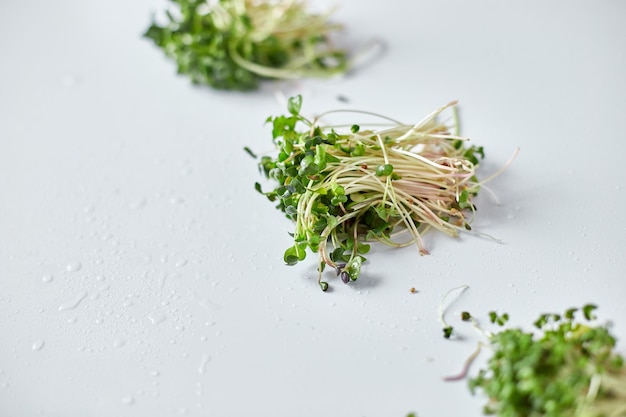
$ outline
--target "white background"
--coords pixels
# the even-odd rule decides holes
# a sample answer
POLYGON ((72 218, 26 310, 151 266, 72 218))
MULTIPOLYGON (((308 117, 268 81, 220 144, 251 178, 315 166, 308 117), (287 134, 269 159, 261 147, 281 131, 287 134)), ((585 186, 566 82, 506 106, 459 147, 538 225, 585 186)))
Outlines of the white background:
MULTIPOLYGON (((613 320, 619 350, 626 353, 626 263, 625 176, 626 46, 626 3, 618 1, 342 1, 334 18, 347 26, 340 42, 354 49, 374 38, 385 40, 387 52, 343 79, 266 85, 254 93, 219 92, 191 85, 141 33, 165 3, 147 1, 62 1, 1 2, 0 14, 0 416, 282 416, 401 417, 414 410, 420 417, 479 416, 484 397, 470 395, 465 382, 447 383, 441 377, 457 373, 479 336, 457 316, 464 309, 483 319, 491 309, 512 314, 511 325, 529 325, 540 312, 557 312, 589 302, 597 303, 599 320, 613 320), (503 165, 519 145, 521 152, 506 172, 490 183, 501 205, 485 192, 479 198, 475 230, 503 239, 503 244, 468 234, 454 239, 432 233, 424 237, 431 256, 419 257, 415 248, 392 250, 375 247, 358 282, 347 287, 329 275, 332 291, 323 294, 316 285, 314 255, 296 267, 283 266, 282 253, 289 244, 290 223, 252 187, 260 178, 255 162, 241 150, 247 145, 257 152, 271 151, 271 132, 263 120, 286 111, 274 93, 302 94, 307 115, 345 106, 383 113, 410 123, 452 99, 460 99, 463 134, 485 148, 487 157, 479 174, 485 177, 503 165), (444 341, 436 311, 443 293, 463 283, 470 286, 447 310, 448 321, 457 328, 458 339, 444 341)), ((489 355, 485 351, 471 371, 474 375, 489 355)))

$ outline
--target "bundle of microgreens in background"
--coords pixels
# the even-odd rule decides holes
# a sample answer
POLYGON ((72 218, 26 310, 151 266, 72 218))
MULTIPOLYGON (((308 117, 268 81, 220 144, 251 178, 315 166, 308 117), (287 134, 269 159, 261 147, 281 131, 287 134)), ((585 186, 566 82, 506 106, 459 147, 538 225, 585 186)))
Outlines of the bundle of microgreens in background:
MULTIPOLYGON (((585 321, 576 319, 577 308, 568 309, 564 314, 542 314, 535 322, 536 332, 527 332, 521 329, 508 329, 489 335, 489 346, 493 352, 486 369, 479 370, 478 376, 469 381, 471 391, 481 390, 490 398, 483 412, 503 417, 626 417, 626 369, 623 358, 615 352, 616 339, 611 335, 609 325, 595 325, 589 321, 594 320, 593 311, 596 307, 589 304, 580 309, 585 321)), ((503 325, 507 320, 491 312, 491 321, 503 325)))
POLYGON ((218 89, 247 90, 257 88, 260 78, 289 79, 307 77, 328 77, 345 72, 348 66, 345 51, 333 48, 329 41, 328 34, 342 27, 328 22, 330 13, 314 14, 307 11, 303 1, 286 0, 266 1, 240 0, 171 0, 178 6, 166 12, 167 22, 161 25, 154 21, 144 35, 153 40, 156 45, 163 49, 166 55, 176 61, 179 73, 188 75, 193 83, 206 84, 218 89))
POLYGON ((363 129, 356 124, 344 132, 320 123, 325 117, 340 110, 323 113, 312 121, 300 114, 302 97, 290 98, 288 105, 289 115, 267 118, 273 124, 273 140, 278 149, 277 156, 263 156, 259 165, 266 177, 279 183, 272 191, 263 192, 257 182, 256 189, 278 204, 278 208, 295 222, 294 243, 284 254, 285 263, 292 265, 305 259, 307 249, 319 254, 319 284, 324 291, 329 287, 321 278, 326 266, 333 268, 345 283, 356 280, 370 246, 365 242, 374 240, 396 248, 416 244, 421 254, 428 253, 421 238, 426 229, 435 229, 454 237, 462 230, 470 230, 470 224, 475 208, 471 201, 481 186, 475 175, 478 159, 484 157, 482 147, 466 146, 466 139, 451 132, 452 128, 438 121, 439 113, 457 104, 453 102, 438 109, 416 124, 405 124, 386 117, 365 112, 352 112, 379 117, 387 126, 376 129, 363 129))

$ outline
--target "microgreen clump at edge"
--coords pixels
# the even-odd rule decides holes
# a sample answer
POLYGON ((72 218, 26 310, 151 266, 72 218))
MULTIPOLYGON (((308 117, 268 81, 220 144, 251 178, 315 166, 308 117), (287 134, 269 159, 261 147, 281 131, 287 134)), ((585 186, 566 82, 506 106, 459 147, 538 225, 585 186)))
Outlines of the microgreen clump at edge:
POLYGON ((165 12, 167 23, 161 24, 153 21, 144 35, 162 49, 168 57, 176 61, 179 73, 189 76, 193 83, 209 85, 217 89, 238 90, 249 90, 257 88, 261 79, 287 79, 309 77, 327 77, 346 72, 348 65, 346 53, 332 46, 328 37, 330 33, 341 29, 340 25, 328 23, 330 13, 314 14, 307 11, 305 2, 288 0, 269 1, 231 0, 206 1, 200 0, 172 0, 176 7, 165 12))
MULTIPOLYGON (((489 343, 493 350, 493 354, 488 363, 487 369, 480 370, 477 377, 470 379, 469 384, 472 392, 483 390, 490 400, 484 407, 484 412, 502 417, 553 417, 568 416, 577 417, 626 416, 626 369, 623 358, 614 351, 616 340, 611 334, 609 325, 594 325, 590 323, 595 305, 589 304, 582 308, 584 321, 576 319, 577 309, 569 309, 563 314, 542 314, 535 322, 536 332, 527 332, 521 329, 507 329, 490 335, 489 343)), ((493 315, 489 320, 499 325, 498 317, 494 320, 493 315)))

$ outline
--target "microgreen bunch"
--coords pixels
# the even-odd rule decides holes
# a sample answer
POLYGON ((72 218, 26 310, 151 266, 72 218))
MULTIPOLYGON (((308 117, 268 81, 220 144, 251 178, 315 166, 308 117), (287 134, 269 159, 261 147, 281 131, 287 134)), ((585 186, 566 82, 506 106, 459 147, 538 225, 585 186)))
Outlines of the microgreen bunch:
POLYGON ((168 22, 161 26, 154 21, 144 34, 164 50, 165 54, 176 61, 179 73, 188 75, 195 84, 206 84, 218 89, 248 90, 257 88, 260 78, 286 79, 308 77, 326 77, 345 72, 347 68, 346 52, 332 47, 328 40, 328 34, 342 27, 328 22, 330 13, 314 14, 307 12, 304 1, 290 0, 260 1, 250 0, 171 0, 178 6, 176 11, 166 11, 168 22))
MULTIPOLYGON (((474 173, 480 158, 484 157, 482 147, 466 146, 466 139, 451 132, 452 127, 438 121, 439 114, 457 103, 452 102, 438 109, 416 124, 405 124, 383 116, 354 111, 380 117, 388 126, 377 128, 363 129, 354 123, 349 130, 339 131, 337 127, 321 125, 321 120, 331 113, 344 112, 340 109, 324 113, 311 120, 301 114, 302 97, 297 95, 288 101, 288 115, 267 118, 273 127, 273 140, 278 149, 277 157, 263 156, 259 165, 266 177, 279 183, 274 189, 263 193, 296 224, 293 232, 294 244, 285 251, 284 259, 287 264, 292 265, 304 260, 308 249, 319 254, 319 283, 324 291, 329 285, 320 279, 326 266, 334 269, 345 283, 356 280, 370 247, 367 241, 377 241, 395 248, 416 244, 421 254, 428 254, 421 236, 427 229, 434 229, 455 237, 460 231, 471 230, 470 224, 475 210, 472 200, 481 187, 474 173), (408 231, 409 238, 399 238, 399 231, 408 231)), ((256 189, 261 192, 261 186, 257 182, 256 189)))
MULTIPOLYGON (((594 305, 587 305, 582 308, 584 322, 575 318, 578 309, 572 308, 562 314, 542 314, 534 324, 538 332, 526 332, 520 329, 508 329, 490 335, 490 345, 494 351, 486 369, 480 370, 478 376, 468 381, 472 392, 481 389, 490 397, 484 409, 486 414, 493 414, 503 417, 611 417, 626 416, 626 369, 621 356, 614 352, 615 338, 611 335, 609 325, 592 325, 594 305)), ((508 316, 491 313, 490 318, 493 323, 504 324, 508 316)))

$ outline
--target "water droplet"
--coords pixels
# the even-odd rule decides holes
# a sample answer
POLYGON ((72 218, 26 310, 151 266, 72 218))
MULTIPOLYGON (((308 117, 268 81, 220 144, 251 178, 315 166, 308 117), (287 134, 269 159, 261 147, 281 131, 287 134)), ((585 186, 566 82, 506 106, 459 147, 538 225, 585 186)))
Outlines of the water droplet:
POLYGON ((186 265, 187 264, 187 260, 185 259, 181 259, 177 261, 175 265, 177 267, 182 267, 186 265))
POLYGON ((159 288, 164 288, 167 277, 168 276, 164 274, 159 277, 158 285, 159 283, 159 288))
POLYGON ((47 283, 53 281, 53 276, 48 274, 49 275, 44 275, 42 278, 42 282, 47 283))
POLYGON ((130 405, 134 404, 135 400, 132 396, 126 396, 122 398, 122 403, 126 405, 130 405))
POLYGON ((508 214, 507 217, 507 219, 511 220, 515 219, 515 215, 513 214, 508 214))
POLYGON ((43 340, 36 340, 32 345, 32 350, 34 351, 38 351, 42 349, 44 347, 45 343, 43 340))
POLYGON ((71 272, 75 272, 81 269, 82 265, 80 262, 76 261, 72 261, 66 265, 66 271, 71 272))
POLYGON ((59 311, 63 311, 75 309, 88 294, 87 291, 83 291, 79 293, 74 297, 74 298, 60 305, 58 309, 59 311))
POLYGON ((113 346, 115 348, 120 348, 124 346, 125 345, 125 341, 124 340, 116 339, 115 341, 114 339, 113 346))
POLYGON ((146 199, 145 198, 141 198, 137 200, 130 203, 129 206, 131 209, 136 210, 145 207, 146 203, 146 199))
POLYGON ((76 317, 71 317, 67 319, 67 322, 71 324, 76 323, 77 319, 76 317))
POLYGON ((148 319, 153 323, 151 324, 157 325, 165 321, 166 320, 166 316, 164 314, 160 313, 153 313, 149 315, 148 314, 148 319))
POLYGON ((156 377, 160 376, 160 372, 156 370, 150 372, 150 376, 155 377, 156 377))
POLYGON ((179 197, 172 197, 170 200, 170 201, 172 204, 181 205, 183 204, 185 200, 183 198, 179 197))
POLYGON ((205 374, 207 365, 211 358, 209 355, 203 355, 201 359, 200 364, 198 368, 198 373, 201 374, 205 374))
POLYGON ((206 299, 203 299, 198 301, 198 304, 203 307, 208 309, 208 308, 216 310, 221 308, 221 306, 220 305, 215 303, 210 300, 206 299))

